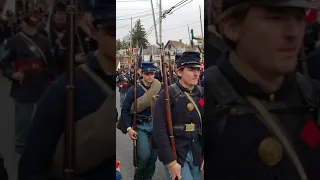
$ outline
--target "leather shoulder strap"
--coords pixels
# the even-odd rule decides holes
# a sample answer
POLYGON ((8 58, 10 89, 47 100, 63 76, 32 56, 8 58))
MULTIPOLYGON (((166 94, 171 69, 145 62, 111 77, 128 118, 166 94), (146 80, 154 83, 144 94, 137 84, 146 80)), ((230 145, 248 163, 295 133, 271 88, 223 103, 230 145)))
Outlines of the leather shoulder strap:
POLYGON ((146 92, 147 92, 147 89, 140 83, 136 83, 146 92))
POLYGON ((98 75, 89 68, 87 64, 83 64, 78 67, 82 68, 95 82, 103 91, 106 95, 107 97, 112 94, 113 94, 113 91, 98 75))
POLYGON ((301 92, 303 98, 305 102, 309 106, 317 107, 317 99, 314 88, 313 88, 311 83, 309 79, 303 75, 299 73, 298 72, 296 78, 298 86, 301 92))
POLYGON ((206 86, 206 89, 209 89, 209 93, 210 93, 214 96, 216 101, 217 101, 218 105, 226 105, 234 103, 241 104, 247 104, 247 102, 237 93, 232 85, 228 80, 222 73, 217 66, 212 66, 205 70, 206 79, 208 79, 206 86))
POLYGON ((29 48, 31 44, 34 48, 35 46, 36 51, 40 54, 39 55, 34 53, 36 53, 35 51, 31 51, 37 56, 39 56, 40 55, 43 59, 45 63, 46 64, 47 64, 47 60, 45 55, 39 46, 30 38, 23 33, 21 32, 18 34, 23 38, 25 43, 26 43, 29 48))
POLYGON ((278 125, 276 120, 276 116, 272 116, 268 111, 262 104, 260 101, 255 98, 251 96, 246 97, 246 98, 253 106, 255 108, 259 111, 260 115, 261 116, 257 115, 258 118, 269 130, 272 133, 280 140, 285 150, 295 166, 302 180, 308 180, 307 176, 297 154, 296 153, 289 140, 285 133, 285 129, 283 129, 278 125))
POLYGON ((204 95, 204 88, 198 85, 197 86, 197 87, 201 97, 205 96, 204 95))

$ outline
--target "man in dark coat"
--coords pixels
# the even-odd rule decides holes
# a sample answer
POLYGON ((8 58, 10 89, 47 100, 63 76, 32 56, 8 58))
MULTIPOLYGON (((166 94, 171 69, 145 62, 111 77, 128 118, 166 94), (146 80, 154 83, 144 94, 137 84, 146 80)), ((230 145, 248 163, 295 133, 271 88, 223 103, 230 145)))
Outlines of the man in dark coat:
POLYGON ((56 74, 56 66, 55 61, 52 56, 52 48, 49 39, 37 33, 37 20, 29 15, 21 21, 22 32, 7 41, 5 45, 6 52, 1 61, 1 65, 0 66, 5 76, 12 81, 11 96, 14 100, 15 104, 15 110, 16 152, 21 153, 24 146, 24 142, 29 130, 29 126, 31 125, 33 112, 35 109, 37 103, 41 98, 47 87, 56 74))
POLYGON ((184 52, 178 60, 177 67, 177 74, 179 77, 179 81, 173 84, 168 88, 171 112, 173 133, 176 146, 176 151, 177 157, 175 157, 170 142, 170 136, 168 133, 168 127, 166 119, 166 115, 168 112, 166 110, 164 91, 161 91, 155 105, 155 108, 153 124, 155 128, 153 128, 152 135, 154 138, 160 161, 164 164, 166 173, 166 180, 173 180, 176 178, 181 179, 194 180, 200 180, 200 174, 204 164, 203 158, 202 129, 203 114, 204 112, 203 88, 198 85, 201 65, 200 62, 200 54, 196 52, 184 52))
POLYGON ((282 179, 299 180, 316 180, 320 178, 320 172, 318 168, 320 164, 320 146, 319 113, 312 112, 309 108, 319 109, 319 83, 315 82, 295 71, 298 55, 303 42, 305 31, 305 13, 307 9, 319 7, 306 0, 279 0, 275 1, 253 0, 240 1, 236 0, 223 0, 221 25, 221 29, 230 47, 229 52, 223 55, 217 62, 217 67, 213 66, 205 70, 205 82, 207 102, 205 106, 205 117, 203 134, 205 147, 204 151, 206 164, 205 169, 206 175, 212 179, 227 180, 233 179, 254 180, 278 180, 282 179))
MULTIPOLYGON (((116 6, 115 2, 106 1, 99 3, 95 3, 95 7, 92 12, 93 17, 95 17, 93 22, 94 34, 97 38, 99 43, 99 49, 88 61, 85 65, 88 69, 77 68, 75 72, 74 116, 74 120, 80 123, 85 118, 98 111, 105 103, 107 99, 116 97, 105 95, 103 88, 98 84, 103 84, 103 87, 111 88, 114 93, 116 88, 115 81, 116 77, 115 69, 116 65, 115 58, 115 52, 116 14, 115 10, 116 6), (97 83, 88 72, 101 80, 97 83)), ((46 180, 51 179, 51 173, 49 172, 52 167, 53 158, 56 150, 59 139, 64 131, 64 125, 67 120, 66 115, 66 86, 67 84, 65 75, 62 75, 50 86, 40 102, 34 117, 34 125, 30 132, 25 150, 20 161, 18 175, 19 180, 46 180)), ((97 166, 89 167, 89 170, 76 174, 77 178, 81 178, 87 180, 115 179, 115 163, 116 159, 115 148, 115 128, 105 126, 105 131, 110 133, 110 136, 106 136, 107 144, 109 148, 109 152, 103 152, 102 156, 105 157, 97 166)), ((116 107, 109 109, 111 114, 116 114, 116 107)), ((113 123, 115 119, 111 119, 107 116, 102 118, 113 123)), ((81 159, 75 160, 76 162, 81 159)), ((89 157, 91 154, 87 154, 89 157)))

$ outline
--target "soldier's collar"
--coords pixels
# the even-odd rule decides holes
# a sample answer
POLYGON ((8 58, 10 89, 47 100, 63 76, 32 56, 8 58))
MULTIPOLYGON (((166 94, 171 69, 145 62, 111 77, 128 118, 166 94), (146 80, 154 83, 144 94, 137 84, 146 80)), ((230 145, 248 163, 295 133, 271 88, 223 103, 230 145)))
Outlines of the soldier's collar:
POLYGON ((197 88, 193 87, 193 89, 191 90, 189 90, 181 85, 179 81, 176 83, 177 85, 181 90, 181 91, 190 93, 194 93, 195 92, 197 88))
MULTIPOLYGON (((220 57, 217 62, 217 65, 223 74, 230 82, 234 87, 236 87, 237 92, 242 96, 254 95, 255 96, 261 99, 264 99, 268 101, 269 99, 270 94, 264 92, 261 88, 254 84, 249 83, 246 79, 235 70, 231 64, 228 58, 229 53, 227 53, 220 57)), ((275 92, 276 96, 282 98, 286 97, 286 94, 291 91, 295 87, 296 77, 295 73, 291 73, 286 76, 284 81, 278 91, 275 92)))

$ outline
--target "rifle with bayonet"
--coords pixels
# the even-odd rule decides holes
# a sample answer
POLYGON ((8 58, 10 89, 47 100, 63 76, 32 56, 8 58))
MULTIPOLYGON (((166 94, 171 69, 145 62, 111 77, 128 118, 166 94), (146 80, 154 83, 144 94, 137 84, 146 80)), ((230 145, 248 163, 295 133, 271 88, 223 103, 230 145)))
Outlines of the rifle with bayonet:
MULTIPOLYGON (((167 74, 165 73, 163 73, 163 81, 164 91, 165 107, 166 115, 167 125, 170 141, 171 146, 172 148, 173 154, 175 159, 177 159, 176 150, 175 142, 173 134, 172 119, 171 115, 171 111, 169 95, 168 89, 167 74)), ((166 62, 164 61, 164 57, 162 52, 161 54, 161 58, 162 72, 166 72, 166 62)))
POLYGON ((75 56, 74 43, 75 37, 76 19, 77 9, 75 0, 69 0, 67 8, 68 18, 68 35, 69 39, 68 44, 68 66, 66 79, 67 84, 66 89, 66 113, 65 136, 65 143, 64 145, 65 149, 64 154, 65 152, 64 161, 64 180, 75 180, 75 129, 74 106, 74 91, 75 87, 74 82, 74 62, 75 56))
MULTIPOLYGON (((137 81, 138 75, 137 77, 138 63, 138 59, 136 59, 140 57, 136 57, 134 73, 134 100, 133 115, 132 124, 132 128, 136 133, 137 129, 137 81)), ((133 142, 133 163, 134 167, 137 167, 137 139, 134 139, 133 142)))

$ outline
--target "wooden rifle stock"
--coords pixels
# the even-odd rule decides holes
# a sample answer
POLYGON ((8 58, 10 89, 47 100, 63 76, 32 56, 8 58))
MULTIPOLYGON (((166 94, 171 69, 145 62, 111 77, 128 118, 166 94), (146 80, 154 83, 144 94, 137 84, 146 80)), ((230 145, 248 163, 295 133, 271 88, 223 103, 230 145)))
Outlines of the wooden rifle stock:
MULTIPOLYGON (((172 148, 173 154, 175 159, 177 159, 176 149, 174 137, 173 133, 172 120, 171 112, 170 101, 168 89, 167 74, 168 73, 163 73, 163 79, 165 104, 165 108, 166 114, 167 125, 170 141, 171 146, 172 148)), ((166 72, 166 64, 164 61, 164 57, 162 53, 161 56, 161 60, 162 68, 162 72, 166 72)), ((178 180, 177 176, 175 180, 178 180)))
MULTIPOLYGON (((134 103, 133 114, 133 118, 132 127, 135 132, 137 129, 137 116, 136 118, 137 112, 137 70, 138 62, 137 59, 135 63, 134 80, 134 103)), ((137 167, 137 140, 133 140, 133 163, 134 167, 137 167)))
MULTIPOLYGON (((164 89, 165 105, 166 115, 167 125, 170 141, 170 142, 175 159, 177 159, 176 150, 176 148, 173 133, 172 121, 171 112, 170 102, 168 89, 167 74, 165 73, 163 73, 163 81, 164 89)), ((164 57, 162 54, 161 56, 162 72, 166 72, 166 64, 164 61, 164 57)))
POLYGON ((66 79, 67 77, 66 96, 66 114, 65 135, 64 154, 65 152, 64 159, 64 180, 74 180, 75 178, 75 130, 74 107, 74 87, 75 89, 74 80, 74 61, 75 57, 74 50, 75 23, 76 9, 77 11, 75 0, 68 0, 68 10, 67 8, 68 15, 68 35, 69 39, 68 46, 69 53, 68 54, 68 65, 67 74, 66 79))

